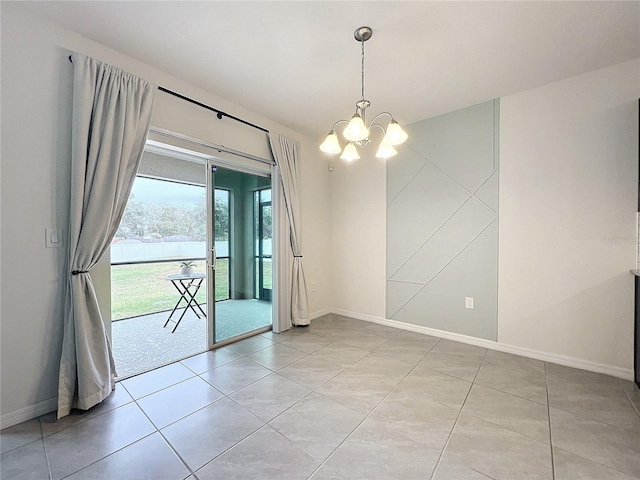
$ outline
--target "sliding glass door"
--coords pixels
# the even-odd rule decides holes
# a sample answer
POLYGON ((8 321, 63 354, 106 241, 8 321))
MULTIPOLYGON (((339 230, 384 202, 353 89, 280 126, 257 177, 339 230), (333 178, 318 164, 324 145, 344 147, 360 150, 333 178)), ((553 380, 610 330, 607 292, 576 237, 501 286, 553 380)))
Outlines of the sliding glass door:
POLYGON ((210 346, 271 326, 272 322, 271 287, 271 179, 268 173, 252 173, 216 166, 213 159, 208 166, 208 219, 207 273, 209 330, 208 337, 210 346))

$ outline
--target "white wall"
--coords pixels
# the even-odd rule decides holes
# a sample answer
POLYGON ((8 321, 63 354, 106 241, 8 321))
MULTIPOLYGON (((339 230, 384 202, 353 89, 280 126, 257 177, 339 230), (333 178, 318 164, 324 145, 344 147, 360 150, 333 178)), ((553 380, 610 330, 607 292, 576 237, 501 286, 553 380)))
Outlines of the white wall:
MULTIPOLYGON (((71 50, 89 55, 271 130, 282 133, 302 142, 302 204, 305 265, 308 282, 317 286, 310 296, 310 312, 320 311, 329 308, 329 212, 327 201, 329 194, 329 178, 325 163, 309 139, 269 120, 69 31, 22 13, 19 4, 1 2, 2 112, 1 239, 1 327, 1 404, 2 422, 6 423, 50 405, 57 392, 57 377, 62 334, 62 286, 66 248, 48 250, 44 246, 44 227, 67 228, 68 215, 72 66, 66 59, 71 50)), ((232 120, 218 121, 213 113, 205 115, 199 107, 193 106, 192 115, 184 115, 182 125, 197 138, 243 150, 242 134, 233 135, 232 120), (210 121, 210 129, 202 123, 210 121)), ((158 99, 162 108, 157 116, 163 128, 170 128, 168 116, 164 116, 170 97, 163 93, 158 99)), ((108 269, 99 269, 95 283, 108 290, 108 269)), ((246 148, 254 154, 259 147, 253 136, 246 148)))
POLYGON ((638 189, 638 99, 640 95, 640 60, 635 60, 506 97, 501 99, 501 129, 499 286, 499 342, 571 357, 623 369, 632 369, 634 280, 628 269, 635 267, 635 217, 638 189))
POLYGON ((331 252, 332 306, 339 310, 377 317, 385 317, 386 241, 386 163, 375 157, 375 144, 365 147, 361 155, 361 159, 351 163, 346 163, 337 157, 332 159, 335 168, 331 174, 331 252))
MULTIPOLYGON (((635 216, 638 186, 638 98, 640 94, 640 60, 635 60, 500 99, 500 130, 498 340, 495 348, 551 359, 559 362, 630 377, 632 369, 633 327, 633 278, 627 271, 635 266, 635 216)), ((331 174, 332 256, 333 305, 339 312, 385 321, 385 167, 371 155, 350 165, 335 159, 336 170, 331 174)))

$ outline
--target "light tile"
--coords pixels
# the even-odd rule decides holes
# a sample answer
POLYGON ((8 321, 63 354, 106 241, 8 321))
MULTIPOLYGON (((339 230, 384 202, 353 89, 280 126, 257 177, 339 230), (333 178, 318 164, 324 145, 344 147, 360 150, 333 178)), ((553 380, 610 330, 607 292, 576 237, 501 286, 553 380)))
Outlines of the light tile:
POLYGON ((445 456, 444 456, 438 465, 432 480, 491 480, 490 478, 465 466, 461 465, 445 456))
POLYGON ((497 366, 514 370, 538 373, 544 373, 545 369, 545 365, 543 361, 503 352, 491 350, 488 350, 483 360, 483 364, 497 366))
POLYGON ((271 373, 270 370, 243 357, 242 359, 232 362, 201 374, 201 377, 225 394, 229 394, 250 384, 271 373))
POLYGON ((4 453, 33 442, 43 437, 39 419, 33 419, 5 429, 0 432, 0 453, 4 453))
POLYGON ((640 477, 640 434, 627 429, 618 428, 592 419, 586 418, 552 408, 550 408, 551 429, 553 446, 604 465, 632 476, 640 477))
POLYGON ((370 323, 370 324, 363 327, 361 331, 390 339, 398 335, 402 331, 399 329, 374 323, 370 323))
POLYGON ((311 333, 308 333, 296 336, 282 342, 283 344, 291 347, 306 353, 311 353, 331 343, 331 340, 311 333))
POLYGON ((345 480, 344 478, 332 469, 323 464, 308 480, 345 480))
POLYGON ((88 410, 87 411, 72 409, 69 415, 58 420, 57 417, 57 412, 52 412, 41 417, 40 420, 44 436, 48 436, 80 423, 127 404, 133 402, 133 398, 131 396, 123 386, 117 383, 114 391, 104 401, 88 410))
POLYGON ((435 353, 444 353, 466 357, 481 361, 483 360, 487 352, 486 348, 466 344, 446 339, 441 339, 434 347, 431 351, 435 353))
POLYGON ((329 362, 313 356, 308 356, 295 362, 280 370, 277 373, 312 390, 317 388, 333 378, 344 370, 344 368, 329 362))
POLYGON ((445 444, 452 430, 459 413, 459 409, 451 407, 424 399, 422 394, 400 389, 396 389, 376 408, 370 417, 384 424, 411 439, 429 448, 441 451, 445 444))
POLYGON ((383 344, 374 351, 374 353, 406 363, 411 366, 417 365, 425 356, 427 352, 424 348, 398 344, 391 344, 391 341, 390 341, 383 344))
POLYGON ((384 424, 367 419, 356 430, 334 453, 325 464, 348 479, 385 479, 422 480, 431 476, 439 457, 440 451, 429 449, 398 433, 384 424))
POLYGON ((412 365, 406 363, 374 352, 362 359, 352 366, 348 368, 345 372, 365 377, 394 386, 411 371, 412 365))
POLYGON ((225 347, 241 355, 248 355, 255 352, 263 349, 273 345, 274 343, 273 341, 259 335, 257 335, 228 345, 225 347))
POLYGON ((283 480, 306 479, 317 469, 320 463, 270 427, 265 426, 195 473, 199 480, 243 480, 247 479, 274 480, 283 480))
POLYGON ((555 480, 631 480, 639 477, 632 477, 623 473, 592 461, 557 448, 553 448, 555 480))
POLYGON ((300 448, 319 460, 324 461, 331 453, 362 421, 365 417, 361 414, 334 402, 324 396, 314 393, 305 398, 270 422, 270 426, 282 434, 300 448))
POLYGON ((225 398, 196 412, 181 420, 163 429, 162 433, 172 446, 184 460, 189 467, 196 470, 204 465, 263 426, 263 422, 229 399, 225 398))
POLYGON ((411 393, 420 395, 426 400, 437 402, 455 409, 461 408, 470 390, 472 384, 461 379, 426 369, 421 370, 415 369, 397 385, 395 391, 405 391, 411 393))
POLYGON ((248 356, 247 358, 272 370, 277 370, 286 366, 307 355, 300 351, 282 344, 276 344, 248 356))
POLYGON ((551 363, 546 363, 546 374, 549 381, 553 383, 566 382, 575 384, 592 385, 605 385, 614 386, 619 383, 617 378, 607 375, 569 367, 564 366, 551 363))
POLYGON ((327 325, 322 325, 315 327, 312 326, 311 333, 325 338, 333 341, 337 340, 352 333, 358 331, 333 324, 329 324, 327 325))
POLYGON ((218 400, 224 395, 201 378, 195 377, 138 400, 138 404, 158 429, 162 428, 218 400))
POLYGON ((193 372, 179 362, 127 379, 120 382, 134 399, 140 398, 187 379, 196 376, 193 372))
POLYGON ((499 366, 485 364, 481 366, 476 378, 475 383, 497 390, 527 399, 545 405, 547 404, 547 390, 545 376, 544 372, 537 372, 520 370, 516 370, 499 366))
POLYGON ((632 404, 640 416, 640 388, 634 382, 620 379, 620 382, 628 397, 632 404))
POLYGON ((377 381, 367 377, 364 377, 345 371, 320 387, 315 391, 334 401, 363 414, 368 415, 388 394, 394 387, 387 382, 377 381))
POLYGON ((217 367, 218 367, 238 359, 242 356, 225 347, 222 347, 199 354, 183 360, 180 362, 195 373, 200 374, 217 367))
POLYGON ((155 433, 79 471, 67 478, 71 480, 101 480, 124 479, 149 480, 181 480, 189 476, 190 472, 180 460, 159 433, 155 433))
POLYGON ((341 342, 362 349, 371 351, 388 341, 386 337, 362 331, 354 331, 346 335, 340 339, 341 342))
POLYGON ((551 453, 549 446, 499 426, 463 413, 456 424, 449 442, 445 450, 445 455, 452 460, 496 480, 514 480, 521 479, 534 480, 541 479, 552 480, 551 453))
POLYGON ((355 330, 361 330, 370 324, 370 322, 339 315, 333 315, 333 324, 337 326, 341 326, 347 328, 355 330))
POLYGON ((473 381, 480 367, 482 359, 482 355, 478 355, 478 352, 471 350, 469 354, 459 351, 436 350, 444 340, 443 340, 427 353, 427 355, 419 362, 417 369, 425 368, 468 381, 473 381))
POLYGON ((440 338, 435 337, 424 334, 408 331, 401 331, 398 335, 391 339, 388 343, 392 345, 402 345, 417 348, 421 348, 429 352, 440 340, 440 338))
POLYGON ((487 388, 476 384, 472 388, 463 408, 463 412, 501 426, 536 440, 542 443, 550 443, 549 422, 548 410, 547 406, 518 397, 487 388))
POLYGON ((154 432, 156 430, 136 404, 131 403, 108 412, 45 438, 45 444, 53 480, 61 479, 130 444, 154 432))
POLYGON ((0 477, 4 480, 41 480, 49 478, 49 471, 42 438, 31 443, 24 445, 0 455, 0 477))
POLYGON ((274 373, 230 395, 231 399, 265 422, 269 421, 290 407, 310 393, 310 390, 277 374, 274 373))
POLYGON ((297 327, 293 326, 287 330, 277 333, 270 331, 260 334, 265 338, 271 340, 276 343, 280 343, 289 338, 305 333, 306 329, 302 327, 297 327))
POLYGON ((325 360, 345 368, 351 366, 370 353, 368 350, 362 349, 337 341, 314 352, 311 356, 325 360))
POLYGON ((573 381, 555 376, 551 376, 547 379, 549 396, 549 405, 554 408, 585 417, 594 419, 618 427, 631 429, 640 432, 640 417, 628 397, 621 384, 617 381, 613 382, 608 381, 600 383, 593 382, 573 381))

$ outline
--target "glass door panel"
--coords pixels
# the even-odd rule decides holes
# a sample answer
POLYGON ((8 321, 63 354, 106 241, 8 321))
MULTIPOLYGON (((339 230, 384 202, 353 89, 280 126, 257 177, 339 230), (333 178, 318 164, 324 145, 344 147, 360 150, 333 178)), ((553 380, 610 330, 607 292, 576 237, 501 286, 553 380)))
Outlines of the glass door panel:
POLYGON ((210 165, 211 175, 209 188, 210 210, 209 235, 210 239, 209 258, 209 301, 211 340, 212 345, 271 325, 271 201, 270 196, 271 178, 263 176, 210 165))

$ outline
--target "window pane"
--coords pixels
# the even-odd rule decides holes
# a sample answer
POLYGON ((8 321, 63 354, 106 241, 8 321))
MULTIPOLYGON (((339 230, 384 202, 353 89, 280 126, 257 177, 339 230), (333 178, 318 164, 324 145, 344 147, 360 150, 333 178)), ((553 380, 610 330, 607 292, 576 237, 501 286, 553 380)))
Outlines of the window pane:
POLYGON ((111 245, 111 262, 115 263, 152 260, 190 258, 204 258, 206 251, 206 197, 205 187, 141 177, 136 177, 122 220, 111 245))

